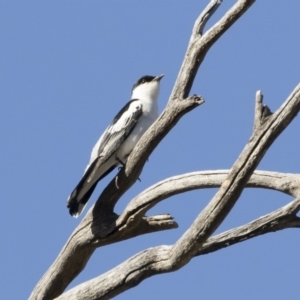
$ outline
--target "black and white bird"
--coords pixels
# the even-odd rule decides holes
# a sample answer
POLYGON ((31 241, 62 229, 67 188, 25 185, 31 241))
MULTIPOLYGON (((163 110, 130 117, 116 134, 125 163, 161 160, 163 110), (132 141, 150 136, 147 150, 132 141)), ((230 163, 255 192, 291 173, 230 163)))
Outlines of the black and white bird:
POLYGON ((111 123, 101 136, 95 145, 92 151, 89 163, 86 168, 82 178, 69 197, 67 203, 70 214, 74 217, 78 217, 86 205, 98 182, 119 165, 124 165, 129 155, 141 137, 158 117, 158 106, 157 101, 160 88, 160 81, 164 75, 154 76, 147 75, 140 78, 133 86, 131 99, 120 111, 115 117, 111 123))

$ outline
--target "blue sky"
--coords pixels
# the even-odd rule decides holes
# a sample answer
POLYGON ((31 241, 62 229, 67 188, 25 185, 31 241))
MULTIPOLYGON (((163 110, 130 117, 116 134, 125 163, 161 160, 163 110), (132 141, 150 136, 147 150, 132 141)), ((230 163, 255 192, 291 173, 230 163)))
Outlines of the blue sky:
MULTIPOLYGON (((194 21, 208 1, 0 1, 0 100, 1 156, 0 160, 2 201, 2 215, 0 222, 2 241, 0 265, 2 299, 26 299, 38 281, 53 261, 71 233, 81 220, 71 218, 66 208, 67 197, 77 183, 87 163, 93 145, 114 116, 129 98, 132 85, 143 74, 164 74, 159 102, 160 112, 166 104, 188 43, 194 21)), ((119 214, 131 198, 147 187, 167 177, 197 170, 229 169, 249 138, 252 130, 255 92, 261 88, 266 104, 275 111, 299 82, 300 58, 299 21, 300 1, 294 0, 284 1, 258 1, 250 9, 213 47, 206 57, 191 92, 203 95, 206 103, 185 116, 152 154, 141 175, 142 181, 136 183, 117 205, 116 210, 119 214)), ((260 237, 211 254, 195 258, 187 266, 176 272, 152 277, 116 298, 121 299, 195 299, 201 296, 207 299, 297 299, 298 295, 298 281, 300 265, 298 261, 299 233, 295 228, 260 237)), ((139 251, 156 245, 173 244, 189 226, 216 190, 196 191, 171 198, 152 209, 151 214, 171 213, 179 224, 178 229, 140 237, 113 245, 98 249, 83 272, 75 280, 70 287, 94 277, 112 268, 139 251)), ((244 192, 236 206, 217 232, 246 223, 287 203, 291 198, 276 192, 252 189, 244 192)), ((300 172, 299 151, 299 116, 273 145, 259 165, 259 169, 295 173, 300 172)), ((235 1, 225 0, 208 25, 212 25, 235 1)), ((112 175, 100 183, 87 208, 89 208, 112 175)))

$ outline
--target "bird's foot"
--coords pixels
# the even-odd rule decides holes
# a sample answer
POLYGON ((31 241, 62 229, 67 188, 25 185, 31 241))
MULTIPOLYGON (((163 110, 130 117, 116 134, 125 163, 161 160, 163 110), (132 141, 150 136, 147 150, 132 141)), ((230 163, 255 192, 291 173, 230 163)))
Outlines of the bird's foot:
MULTIPOLYGON (((125 163, 123 163, 117 156, 116 160, 121 164, 121 167, 118 167, 118 171, 119 171, 123 168, 125 167, 125 163)), ((141 182, 141 179, 139 178, 136 179, 140 182, 141 182)))

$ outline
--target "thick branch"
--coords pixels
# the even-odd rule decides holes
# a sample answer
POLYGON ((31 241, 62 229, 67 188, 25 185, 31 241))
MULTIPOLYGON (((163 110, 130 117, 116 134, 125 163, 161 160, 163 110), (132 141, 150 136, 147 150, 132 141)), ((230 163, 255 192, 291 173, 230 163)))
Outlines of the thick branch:
POLYGON ((253 135, 250 140, 233 166, 228 176, 215 196, 196 219, 192 225, 182 237, 178 240, 173 249, 172 256, 170 263, 179 266, 186 263, 193 257, 206 240, 222 222, 230 211, 238 199, 243 189, 251 175, 270 146, 280 134, 284 130, 297 114, 300 108, 300 83, 278 111, 273 115, 264 123, 260 127, 253 135))
MULTIPOLYGON (((93 300, 100 299, 109 299, 128 289, 133 287, 139 283, 144 279, 154 274, 158 274, 171 271, 166 266, 165 261, 170 255, 172 246, 161 246, 156 248, 148 249, 139 253, 108 272, 98 277, 88 281, 68 291, 58 298, 59 300, 72 299, 89 299, 93 300)), ((201 248, 195 255, 196 256, 210 253, 260 235, 288 228, 300 228, 300 219, 294 214, 299 210, 300 202, 300 198, 297 198, 291 203, 267 215, 245 225, 232 229, 208 239, 201 248)))
MULTIPOLYGON (((256 130, 250 140, 233 166, 218 192, 196 219, 191 226, 173 246, 166 247, 164 246, 153 248, 140 253, 113 270, 97 278, 83 284, 61 296, 60 299, 71 299, 75 295, 80 299, 87 297, 90 299, 97 299, 110 298, 136 285, 144 279, 154 275, 179 269, 190 261, 203 247, 209 237, 224 219, 234 205, 251 175, 271 144, 289 124, 297 114, 300 108, 300 83, 281 107, 267 120, 263 124, 255 126, 256 130)), ((295 214, 299 209, 300 203, 298 199, 282 209, 286 212, 285 216, 290 216, 293 218, 283 220, 298 223, 295 214)), ((270 223, 269 227, 264 224, 268 232, 281 229, 270 223)), ((276 222, 280 222, 281 217, 276 211, 273 216, 276 222)), ((257 232, 257 235, 262 233, 257 232)))
MULTIPOLYGON (((206 171, 187 173, 182 175, 171 177, 155 184, 136 196, 127 206, 124 211, 117 220, 117 226, 121 226, 127 222, 128 218, 132 218, 133 215, 142 217, 153 207, 158 203, 174 195, 198 189, 203 189, 220 187, 228 175, 229 170, 219 170, 217 171, 206 171)), ((300 196, 300 174, 291 174, 263 171, 255 171, 252 175, 247 183, 246 187, 264 188, 279 191, 295 197, 300 196)))
POLYGON ((196 255, 201 255, 210 253, 235 244, 241 242, 248 240, 261 235, 289 228, 300 228, 300 219, 295 215, 299 211, 300 203, 300 198, 296 198, 295 200, 283 207, 277 210, 249 223, 244 225, 227 231, 210 238, 205 242, 196 255))
MULTIPOLYGON (((202 13, 198 18, 195 24, 185 57, 171 94, 169 101, 177 101, 180 99, 185 99, 189 94, 198 70, 206 55, 209 50, 218 39, 251 7, 255 0, 239 0, 232 7, 217 23, 202 36, 200 34, 203 30, 203 24, 202 13)), ((220 4, 213 4, 217 1, 211 1, 213 9, 206 11, 212 14, 219 5, 220 4)), ((205 18, 209 19, 210 15, 205 18)))

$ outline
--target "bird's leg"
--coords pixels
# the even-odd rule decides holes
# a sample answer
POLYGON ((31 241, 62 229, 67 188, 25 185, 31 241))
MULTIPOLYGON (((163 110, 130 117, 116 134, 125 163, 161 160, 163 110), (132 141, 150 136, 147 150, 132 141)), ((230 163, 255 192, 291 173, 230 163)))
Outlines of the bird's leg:
MULTIPOLYGON (((123 166, 118 168, 119 172, 120 171, 122 167, 123 169, 125 167, 125 163, 120 159, 119 159, 117 156, 116 159, 116 160, 123 166)), ((136 179, 140 182, 141 182, 141 179, 140 178, 136 179)))
POLYGON ((117 160, 119 164, 121 164, 122 167, 118 167, 119 172, 121 169, 121 168, 125 167, 125 163, 122 162, 124 161, 121 161, 117 156, 116 159, 117 160))

